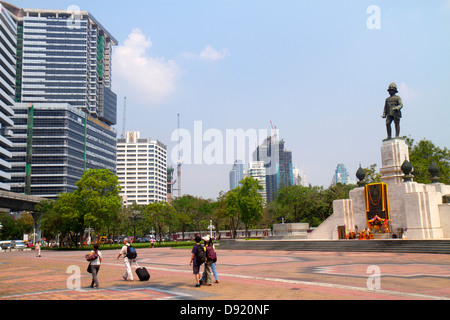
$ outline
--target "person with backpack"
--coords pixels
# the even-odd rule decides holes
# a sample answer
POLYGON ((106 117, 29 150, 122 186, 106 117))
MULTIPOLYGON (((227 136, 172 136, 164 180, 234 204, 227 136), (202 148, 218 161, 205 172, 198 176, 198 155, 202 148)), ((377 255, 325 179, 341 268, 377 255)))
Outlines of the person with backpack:
POLYGON ((191 252, 192 253, 190 263, 193 267, 193 273, 196 280, 196 284, 195 287, 199 287, 201 286, 200 281, 200 267, 205 261, 206 257, 206 253, 204 250, 203 246, 200 244, 201 238, 200 236, 196 236, 195 239, 196 244, 194 246, 191 252))
POLYGON ((124 245, 119 253, 118 257, 116 258, 118 259, 122 256, 123 256, 123 260, 125 265, 126 271, 123 277, 125 281, 133 281, 133 275, 131 267, 131 262, 134 261, 135 263, 137 255, 135 248, 130 245, 128 238, 124 238, 124 245))
POLYGON ((215 262, 216 258, 216 254, 212 243, 209 235, 206 236, 201 239, 204 241, 204 249, 206 253, 206 258, 204 270, 204 275, 203 284, 207 286, 212 286, 212 264, 215 262))
MULTIPOLYGON (((219 283, 219 279, 216 267, 217 257, 217 255, 215 251, 215 248, 213 240, 208 236, 207 236, 202 239, 206 242, 207 242, 207 245, 212 247, 214 251, 215 255, 211 260, 214 262, 211 264, 211 268, 215 281, 214 283, 219 283)), ((204 283, 205 281, 205 273, 204 271, 201 281, 201 283, 204 283)))

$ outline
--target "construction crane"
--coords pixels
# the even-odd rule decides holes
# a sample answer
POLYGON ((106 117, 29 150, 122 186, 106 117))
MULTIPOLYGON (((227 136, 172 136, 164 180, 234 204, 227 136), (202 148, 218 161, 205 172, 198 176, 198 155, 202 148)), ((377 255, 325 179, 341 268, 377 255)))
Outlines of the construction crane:
POLYGON ((278 138, 277 129, 276 126, 275 128, 272 122, 272 120, 270 120, 270 122, 272 129, 273 135, 275 139, 275 142, 278 138))
POLYGON ((181 169, 182 165, 181 158, 181 137, 180 133, 181 127, 180 118, 180 114, 178 114, 178 152, 177 169, 177 173, 178 179, 177 177, 178 187, 178 197, 181 197, 181 169))
POLYGON ((180 122, 180 114, 178 114, 178 149, 177 170, 177 179, 173 181, 173 168, 171 174, 172 179, 171 184, 170 182, 172 192, 177 191, 178 191, 178 197, 181 197, 181 169, 182 165, 181 156, 181 138, 180 131, 181 127, 180 122), (172 188, 177 184, 178 182, 177 188, 172 188))

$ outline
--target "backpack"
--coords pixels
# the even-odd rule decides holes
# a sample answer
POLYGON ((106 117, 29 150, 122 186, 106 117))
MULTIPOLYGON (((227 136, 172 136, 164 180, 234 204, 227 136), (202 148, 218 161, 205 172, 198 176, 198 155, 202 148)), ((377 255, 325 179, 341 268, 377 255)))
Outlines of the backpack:
POLYGON ((206 255, 209 261, 210 260, 214 260, 212 261, 216 260, 217 256, 216 258, 216 253, 213 247, 211 246, 207 246, 206 249, 206 255))
POLYGON ((127 247, 127 252, 126 257, 129 259, 136 259, 137 255, 137 253, 135 249, 135 248, 130 245, 128 246, 127 247))
POLYGON ((197 263, 200 265, 204 263, 206 259, 206 252, 203 246, 199 245, 197 251, 197 263))

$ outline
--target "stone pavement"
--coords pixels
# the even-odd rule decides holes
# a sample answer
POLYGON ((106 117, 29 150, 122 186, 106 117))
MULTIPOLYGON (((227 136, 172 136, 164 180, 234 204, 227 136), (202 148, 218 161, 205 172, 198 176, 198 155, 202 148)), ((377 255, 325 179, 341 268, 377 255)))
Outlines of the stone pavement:
POLYGON ((83 257, 88 251, 42 251, 42 257, 37 258, 34 251, 14 252, 0 252, 0 300, 125 300, 240 301, 303 300, 421 300, 450 299, 450 255, 394 253, 354 253, 265 251, 250 251, 217 250, 218 256, 217 268, 221 282, 210 287, 194 288, 195 283, 190 264, 190 250, 186 249, 156 248, 138 249, 138 262, 140 266, 145 266, 151 274, 150 282, 141 282, 137 281, 127 282, 123 280, 124 266, 121 260, 116 260, 118 250, 102 250, 103 256, 103 262, 99 275, 100 289, 90 289, 91 276, 86 271, 87 263, 83 257), (77 278, 77 271, 81 271, 81 276, 77 278), (80 285, 77 291, 77 279, 80 285))

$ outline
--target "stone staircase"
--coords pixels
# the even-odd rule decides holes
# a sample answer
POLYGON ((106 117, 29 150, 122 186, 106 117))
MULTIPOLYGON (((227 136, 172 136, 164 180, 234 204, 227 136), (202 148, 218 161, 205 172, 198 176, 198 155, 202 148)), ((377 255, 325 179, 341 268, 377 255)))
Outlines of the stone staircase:
POLYGON ((220 249, 233 250, 272 250, 295 251, 321 251, 344 252, 375 252, 420 253, 445 254, 450 254, 450 240, 402 240, 398 239, 388 240, 248 240, 222 239, 220 242, 220 249))

